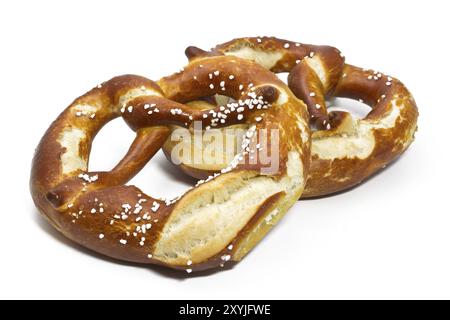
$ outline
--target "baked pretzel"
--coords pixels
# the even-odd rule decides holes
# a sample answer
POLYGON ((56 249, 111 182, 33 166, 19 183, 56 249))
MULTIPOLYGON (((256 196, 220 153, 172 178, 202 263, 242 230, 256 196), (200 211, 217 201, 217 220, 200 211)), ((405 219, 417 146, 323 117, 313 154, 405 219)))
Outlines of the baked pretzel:
POLYGON ((233 57, 198 58, 180 72, 155 82, 139 76, 127 75, 111 79, 78 98, 54 121, 39 143, 33 160, 30 185, 33 199, 40 211, 52 225, 67 237, 87 248, 117 259, 139 263, 164 265, 189 272, 222 266, 227 262, 238 261, 255 245, 295 202, 303 191, 309 166, 310 146, 307 109, 276 76, 253 62, 233 57), (170 124, 189 128, 197 120, 205 125, 228 126, 238 122, 239 114, 249 126, 242 149, 222 172, 202 181, 183 195, 174 199, 158 199, 147 195, 137 187, 125 185, 152 157, 161 147, 170 134, 170 124), (121 116, 136 133, 136 138, 122 160, 109 172, 88 172, 89 153, 94 136, 108 121, 121 116), (279 167, 273 172, 263 171, 265 164, 258 160, 249 162, 250 155, 258 155, 257 143, 259 138, 257 133, 260 129, 279 130, 279 167), (205 112, 183 103, 220 92, 238 100, 244 111, 238 112, 231 107, 225 112, 220 108, 205 112), (225 89, 219 84, 226 81, 225 89), (263 108, 251 108, 256 104, 263 108))
MULTIPOLYGON (((289 72, 288 81, 289 87, 297 97, 306 103, 310 116, 310 124, 317 129, 312 134, 312 163, 303 197, 313 197, 326 195, 347 189, 363 181, 391 162, 407 149, 413 140, 417 125, 418 111, 412 95, 400 81, 376 71, 363 69, 348 65, 340 51, 333 47, 308 45, 274 38, 263 37, 236 39, 218 46, 208 52, 195 47, 188 47, 185 53, 192 62, 200 57, 221 55, 238 57, 253 60, 273 72, 289 72), (356 99, 369 105, 373 110, 363 119, 354 119, 350 113, 339 111, 327 113, 326 98, 341 97, 356 99)), ((214 165, 208 165, 181 161, 180 168, 190 176, 199 177, 210 174, 224 165, 218 156, 214 165)), ((169 154, 174 146, 174 142, 167 142, 164 147, 165 153, 169 154)), ((192 148, 201 148, 201 146, 192 146, 192 148)))

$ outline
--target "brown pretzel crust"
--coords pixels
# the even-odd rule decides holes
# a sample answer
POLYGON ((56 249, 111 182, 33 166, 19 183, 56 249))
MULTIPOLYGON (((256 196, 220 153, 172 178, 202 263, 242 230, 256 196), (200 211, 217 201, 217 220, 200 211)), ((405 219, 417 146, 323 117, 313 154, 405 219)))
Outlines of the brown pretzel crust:
POLYGON ((269 72, 253 62, 233 57, 213 57, 199 59, 189 65, 181 72, 156 82, 141 77, 129 75, 113 78, 75 100, 52 124, 37 147, 33 162, 30 183, 33 199, 42 214, 64 235, 85 247, 114 258, 140 263, 165 265, 190 272, 220 266, 229 261, 238 261, 258 242, 295 202, 303 191, 309 165, 310 145, 306 106, 292 95, 289 89, 269 72), (205 112, 181 103, 215 93, 221 93, 238 98, 259 96, 272 107, 266 109, 263 121, 256 123, 254 119, 261 111, 244 112, 244 123, 253 124, 250 133, 261 128, 279 129, 280 133, 280 167, 276 172, 261 174, 262 163, 248 164, 248 152, 241 152, 242 161, 238 158, 221 174, 202 182, 179 198, 171 200, 156 199, 145 194, 137 187, 125 185, 156 153, 170 134, 169 125, 190 127, 195 120, 200 120, 209 125, 226 126, 235 123, 236 116, 231 112, 225 124, 210 117, 204 119, 205 112), (88 161, 92 142, 97 132, 109 121, 121 115, 136 133, 136 137, 128 152, 115 168, 108 172, 88 172, 88 161), (219 84, 232 74, 236 83, 230 81, 222 91, 221 86, 211 87, 211 73, 219 84), (241 84, 246 85, 244 90, 239 89, 241 84))
MULTIPOLYGON (((317 197, 345 190, 360 183, 391 162, 407 149, 413 140, 417 125, 418 111, 412 95, 400 81, 372 70, 365 70, 345 64, 342 54, 334 47, 307 45, 275 38, 262 37, 260 38, 240 38, 217 46, 209 52, 193 47, 186 48, 186 53, 189 59, 194 61, 203 56, 226 55, 237 56, 253 60, 274 72, 290 72, 288 80, 289 86, 296 96, 307 104, 312 124, 322 130, 312 132, 312 161, 308 181, 302 197, 317 197), (349 113, 334 111, 327 115, 325 99, 330 97, 344 97, 363 101, 372 107, 372 111, 363 119, 353 119, 349 113)), ((189 175, 200 178, 217 170, 217 166, 193 165, 189 163, 181 163, 180 168, 189 175)), ((171 152, 173 144, 166 142, 164 148, 166 155, 171 152)))
POLYGON ((414 139, 414 134, 417 129, 418 111, 413 97, 403 84, 396 79, 384 76, 377 81, 369 78, 375 73, 371 70, 364 70, 346 64, 344 71, 345 77, 341 78, 334 92, 335 96, 361 100, 372 106, 372 111, 363 119, 353 119, 350 114, 343 112, 333 112, 332 115, 338 119, 332 130, 314 132, 312 136, 312 162, 306 189, 302 197, 315 197, 329 194, 347 189, 358 184, 389 164, 407 149, 414 139), (326 148, 332 151, 344 146, 349 146, 353 151, 342 152, 336 151, 334 155, 321 152, 326 148), (355 147, 350 146, 354 139, 355 147), (358 147, 362 148, 361 152, 356 151, 358 147))
POLYGON ((190 61, 202 56, 227 55, 237 56, 255 61, 275 73, 289 72, 295 67, 302 72, 297 73, 303 78, 302 87, 294 88, 293 91, 299 99, 303 100, 306 104, 313 124, 320 128, 325 129, 329 121, 325 105, 322 100, 331 93, 339 78, 344 66, 344 59, 339 50, 333 47, 304 44, 270 37, 257 37, 255 38, 240 38, 218 45, 209 52, 207 52, 195 47, 188 47, 185 52, 190 61), (311 62, 315 62, 319 58, 326 73, 325 81, 320 82, 316 73, 311 67, 311 62), (316 92, 318 96, 312 97, 308 94, 311 92, 316 92), (319 103, 320 108, 316 107, 319 103))

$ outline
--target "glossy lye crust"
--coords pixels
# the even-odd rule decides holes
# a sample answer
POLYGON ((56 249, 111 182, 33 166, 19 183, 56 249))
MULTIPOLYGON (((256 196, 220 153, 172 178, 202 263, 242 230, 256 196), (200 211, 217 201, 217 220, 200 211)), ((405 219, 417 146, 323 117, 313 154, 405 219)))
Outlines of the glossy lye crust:
POLYGON ((131 75, 117 77, 99 85, 70 104, 52 124, 43 137, 36 150, 32 166, 30 185, 33 199, 39 210, 55 228, 74 241, 88 248, 108 256, 122 260, 148 264, 158 264, 189 272, 222 266, 230 261, 239 261, 256 244, 296 201, 303 192, 310 163, 310 150, 311 144, 306 105, 292 94, 288 87, 270 72, 257 64, 240 58, 219 56, 198 58, 178 73, 155 82, 142 77, 131 75), (228 166, 219 173, 198 184, 176 199, 158 199, 147 195, 137 187, 125 185, 152 157, 162 146, 169 136, 173 125, 190 128, 194 121, 200 121, 206 126, 224 127, 243 122, 249 126, 247 144, 228 166), (136 138, 124 158, 110 172, 88 172, 89 154, 94 137, 105 124, 120 116, 136 133, 136 138), (275 171, 262 174, 263 163, 249 161, 250 150, 258 155, 251 142, 259 137, 253 133, 262 128, 280 131, 279 168, 275 171), (219 93, 243 102, 244 110, 238 114, 231 106, 224 112, 218 106, 213 113, 189 106, 186 102, 219 93), (261 108, 249 108, 248 100, 261 108))
MULTIPOLYGON (((391 162, 406 150, 413 140, 417 125, 418 111, 412 95, 400 81, 373 70, 362 69, 346 64, 341 52, 334 47, 309 45, 273 38, 238 38, 207 51, 192 46, 185 50, 190 63, 179 72, 155 82, 136 75, 119 76, 99 85, 70 104, 52 124, 39 143, 33 160, 30 184, 33 199, 39 210, 53 226, 67 237, 87 248, 116 259, 146 264, 156 264, 191 272, 220 267, 243 258, 300 197, 317 197, 348 189, 366 179, 391 162), (176 158, 173 153, 176 143, 170 138, 174 130, 181 127, 193 132, 194 123, 201 123, 203 129, 225 133, 227 128, 238 128, 244 131, 242 146, 230 155, 233 161, 213 164, 192 162, 176 158), (180 167, 185 173, 203 180, 176 199, 160 199, 149 196, 137 187, 126 185, 161 148, 170 161, 180 160, 180 167), (89 172, 88 165, 92 141, 102 127, 116 117, 122 117, 129 127, 137 134, 126 155, 110 172, 89 172), (355 119, 345 111, 327 112, 326 100, 333 97, 343 97, 360 100, 373 108, 364 119, 355 119), (268 139, 267 148, 277 143, 279 166, 271 170, 260 159, 263 155, 258 134, 260 129, 279 132, 279 140, 268 139), (288 84, 284 84, 274 73, 289 72, 288 84)), ((184 144, 203 151, 204 145, 184 144)))
MULTIPOLYGON (((398 157, 412 143, 417 126, 418 111, 412 95, 400 81, 377 71, 357 68, 346 63, 340 51, 333 47, 309 45, 275 38, 261 37, 236 39, 217 46, 210 51, 205 51, 195 47, 186 48, 186 54, 191 61, 207 56, 236 56, 254 61, 273 72, 289 72, 288 84, 293 93, 307 105, 310 116, 310 125, 318 130, 312 131, 312 151, 311 166, 305 190, 301 197, 314 197, 326 195, 341 191, 356 185, 369 177, 398 157), (332 97, 344 97, 358 100, 372 106, 372 111, 363 119, 354 119, 349 113, 338 111, 327 113, 325 100, 332 97)), ((201 178, 214 172, 221 165, 212 167, 184 162, 179 165, 184 172, 194 177, 201 178)), ((165 154, 170 154, 174 144, 166 142, 164 148, 165 154)))

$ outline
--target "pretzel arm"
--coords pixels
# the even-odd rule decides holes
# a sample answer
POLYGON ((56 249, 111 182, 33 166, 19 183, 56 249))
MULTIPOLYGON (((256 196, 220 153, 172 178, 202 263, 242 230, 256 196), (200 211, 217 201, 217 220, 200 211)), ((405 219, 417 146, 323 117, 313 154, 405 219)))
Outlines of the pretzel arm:
POLYGON ((310 67, 306 62, 302 61, 292 70, 288 77, 288 83, 292 91, 297 97, 305 102, 308 108, 311 123, 316 127, 320 129, 330 129, 330 123, 326 106, 324 86, 319 77, 310 67))
POLYGON ((205 57, 216 55, 231 55, 250 59, 259 63, 273 72, 277 73, 284 72, 289 72, 289 86, 296 96, 305 102, 309 110, 311 124, 319 129, 330 129, 331 126, 325 103, 326 96, 331 93, 340 77, 345 60, 338 49, 328 46, 317 46, 267 37, 260 38, 247 38, 235 39, 231 41, 217 46, 209 52, 192 46, 188 47, 185 52, 190 61, 205 57))
POLYGON ((125 184, 135 176, 152 158, 161 147, 170 134, 170 130, 166 127, 146 127, 137 131, 136 136, 125 156, 120 161, 109 173, 111 181, 115 183, 108 186, 125 184))

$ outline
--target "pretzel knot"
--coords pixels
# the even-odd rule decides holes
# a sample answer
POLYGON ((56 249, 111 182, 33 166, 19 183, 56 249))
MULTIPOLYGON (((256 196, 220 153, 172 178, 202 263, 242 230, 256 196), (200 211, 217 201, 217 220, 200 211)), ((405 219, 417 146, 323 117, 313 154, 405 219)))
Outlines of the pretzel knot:
MULTIPOLYGON (((413 97, 403 84, 398 80, 374 70, 361 69, 345 63, 343 55, 335 48, 327 46, 316 46, 273 38, 240 38, 217 46, 208 52, 195 47, 186 48, 186 54, 191 61, 212 56, 233 56, 254 61, 274 73, 289 72, 288 84, 293 93, 308 106, 310 125, 316 129, 312 134, 312 162, 306 187, 302 196, 307 197, 321 196, 344 190, 356 185, 390 163, 408 148, 413 140, 417 125, 418 111, 413 97), (326 98, 341 97, 355 99, 365 103, 372 107, 372 111, 363 119, 354 119, 349 112, 338 111, 327 113, 326 98)), ((180 168, 189 175, 200 178, 217 170, 225 165, 217 160, 214 165, 210 165, 181 161, 180 168)), ((165 153, 169 155, 174 145, 168 142, 164 147, 165 153)), ((218 155, 218 159, 227 157, 218 155)), ((196 145, 191 148, 202 148, 196 145)))
POLYGON ((155 82, 138 76, 129 75, 113 78, 78 98, 55 120, 45 134, 37 148, 32 165, 31 188, 33 199, 42 214, 64 235, 84 246, 114 258, 141 263, 165 265, 190 272, 215 267, 230 261, 239 261, 289 209, 303 192, 310 160, 310 136, 306 106, 272 73, 255 63, 235 57, 218 56, 198 58, 178 73, 155 82), (147 195, 137 187, 125 185, 152 157, 162 146, 171 133, 170 125, 191 128, 195 121, 218 128, 244 122, 249 126, 242 148, 230 164, 219 173, 199 183, 183 195, 174 199, 158 199, 147 195), (105 124, 120 115, 137 134, 124 158, 109 172, 88 172, 89 154, 94 137, 105 124), (260 152, 256 146, 259 138, 256 133, 261 129, 278 130, 279 141, 269 140, 269 144, 278 143, 279 166, 273 172, 263 172, 264 166, 260 161, 248 161, 260 152), (243 108, 238 111, 233 105, 204 111, 185 103, 218 93, 231 97, 243 108))

